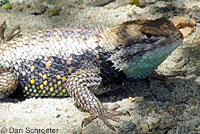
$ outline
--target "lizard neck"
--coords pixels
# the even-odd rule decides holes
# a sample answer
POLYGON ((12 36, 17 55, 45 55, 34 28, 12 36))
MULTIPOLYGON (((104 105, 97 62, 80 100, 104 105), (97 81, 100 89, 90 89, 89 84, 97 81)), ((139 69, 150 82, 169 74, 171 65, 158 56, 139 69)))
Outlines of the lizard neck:
POLYGON ((123 69, 123 71, 128 77, 136 79, 140 79, 145 78, 152 74, 153 71, 169 56, 173 50, 174 50, 178 47, 181 42, 179 41, 177 41, 171 44, 172 47, 168 47, 158 48, 152 51, 153 52, 148 52, 141 56, 139 56, 135 59, 130 62, 129 62, 127 67, 123 69))
POLYGON ((141 79, 147 77, 171 54, 171 52, 174 50, 181 44, 182 40, 176 40, 178 41, 174 42, 167 46, 166 47, 156 48, 146 51, 136 53, 132 55, 131 56, 125 48, 121 48, 120 50, 114 52, 109 59, 109 60, 113 62, 113 67, 122 71, 126 74, 127 77, 135 79, 141 79))

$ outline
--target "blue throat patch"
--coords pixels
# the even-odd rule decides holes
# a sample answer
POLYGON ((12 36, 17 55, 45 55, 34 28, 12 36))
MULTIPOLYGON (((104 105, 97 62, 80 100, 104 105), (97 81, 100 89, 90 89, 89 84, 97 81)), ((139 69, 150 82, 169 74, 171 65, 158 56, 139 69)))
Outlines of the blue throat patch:
POLYGON ((126 75, 129 78, 138 79, 142 79, 148 77, 168 56, 174 49, 174 48, 169 49, 163 48, 165 49, 162 49, 155 51, 150 54, 144 55, 142 57, 138 57, 134 62, 130 63, 128 67, 124 69, 123 70, 123 71, 126 75))

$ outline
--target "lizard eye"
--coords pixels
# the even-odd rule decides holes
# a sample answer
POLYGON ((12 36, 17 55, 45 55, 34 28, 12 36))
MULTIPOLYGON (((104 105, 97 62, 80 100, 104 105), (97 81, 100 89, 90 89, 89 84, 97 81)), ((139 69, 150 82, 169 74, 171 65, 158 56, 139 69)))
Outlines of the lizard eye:
POLYGON ((145 38, 149 39, 154 35, 147 33, 146 33, 145 36, 145 38))

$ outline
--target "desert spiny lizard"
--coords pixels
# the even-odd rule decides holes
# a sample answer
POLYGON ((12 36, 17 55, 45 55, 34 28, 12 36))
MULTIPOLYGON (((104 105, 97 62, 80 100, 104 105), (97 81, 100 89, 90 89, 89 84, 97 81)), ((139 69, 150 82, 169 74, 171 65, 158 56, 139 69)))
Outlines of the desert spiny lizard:
POLYGON ((114 130, 114 127, 106 120, 109 119, 118 121, 117 115, 123 114, 125 113, 110 110, 103 106, 103 105, 94 94, 101 94, 110 91, 112 86, 121 84, 123 80, 127 78, 134 79, 139 79, 147 77, 167 58, 170 53, 174 50, 182 43, 183 37, 179 30, 177 30, 171 22, 166 17, 154 20, 143 20, 129 21, 112 28, 78 28, 56 29, 43 31, 18 37, 9 41, 1 43, 0 48, 0 98, 3 99, 15 91, 19 82, 22 87, 21 94, 25 97, 41 97, 49 96, 53 97, 60 96, 72 96, 77 104, 83 109, 89 112, 91 116, 83 121, 83 125, 86 125, 94 119, 99 118, 110 128, 114 130))

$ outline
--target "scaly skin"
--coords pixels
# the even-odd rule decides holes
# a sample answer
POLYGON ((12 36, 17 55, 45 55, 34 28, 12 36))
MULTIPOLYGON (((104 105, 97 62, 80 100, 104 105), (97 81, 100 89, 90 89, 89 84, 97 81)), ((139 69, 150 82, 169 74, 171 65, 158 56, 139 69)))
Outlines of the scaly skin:
POLYGON ((177 30, 171 22, 164 18, 159 18, 161 19, 142 21, 142 20, 126 22, 118 26, 111 28, 87 28, 65 29, 58 29, 43 31, 16 38, 1 45, 0 48, 0 98, 5 98, 15 90, 18 83, 19 82, 24 89, 20 90, 22 95, 25 97, 60 96, 72 96, 78 105, 83 109, 90 112, 91 116, 83 121, 83 127, 93 120, 99 118, 110 128, 114 130, 114 127, 106 119, 110 119, 118 122, 120 120, 114 116, 127 113, 125 112, 118 112, 105 108, 94 94, 101 94, 106 92, 121 84, 124 79, 131 78, 136 79, 148 77, 154 70, 159 65, 166 59, 168 55, 182 43, 183 37, 179 30, 177 30))

